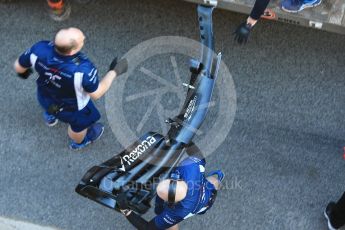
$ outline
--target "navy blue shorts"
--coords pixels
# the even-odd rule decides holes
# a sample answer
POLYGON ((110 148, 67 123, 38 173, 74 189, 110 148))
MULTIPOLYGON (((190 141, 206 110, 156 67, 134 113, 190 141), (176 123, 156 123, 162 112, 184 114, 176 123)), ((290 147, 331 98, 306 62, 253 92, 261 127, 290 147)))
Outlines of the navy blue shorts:
MULTIPOLYGON (((86 106, 82 110, 78 111, 65 111, 59 112, 56 116, 56 118, 63 122, 68 123, 71 127, 71 129, 75 132, 80 132, 88 128, 93 124, 99 120, 101 116, 99 112, 92 101, 90 100, 86 106)), ((40 104, 43 108, 46 112, 47 111, 49 106, 53 103, 51 99, 41 96, 39 92, 37 92, 37 97, 40 104)))

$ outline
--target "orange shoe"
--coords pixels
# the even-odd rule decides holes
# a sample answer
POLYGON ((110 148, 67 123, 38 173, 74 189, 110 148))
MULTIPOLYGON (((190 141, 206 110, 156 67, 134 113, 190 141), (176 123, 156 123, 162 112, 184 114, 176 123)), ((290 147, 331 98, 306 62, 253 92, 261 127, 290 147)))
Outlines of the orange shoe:
POLYGON ((49 14, 52 19, 56 21, 62 21, 68 18, 71 12, 71 8, 69 3, 68 0, 47 0, 47 1, 49 8, 49 14))
POLYGON ((269 20, 277 20, 277 17, 275 12, 271 9, 267 9, 269 8, 265 9, 264 13, 261 17, 261 18, 269 20))

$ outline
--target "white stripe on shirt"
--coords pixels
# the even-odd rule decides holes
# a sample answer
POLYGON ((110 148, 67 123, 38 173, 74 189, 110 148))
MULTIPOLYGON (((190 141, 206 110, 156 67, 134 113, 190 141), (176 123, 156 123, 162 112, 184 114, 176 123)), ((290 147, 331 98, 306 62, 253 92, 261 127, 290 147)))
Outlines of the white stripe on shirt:
POLYGON ((78 106, 78 110, 82 110, 88 103, 90 99, 90 97, 88 93, 84 91, 83 87, 82 86, 83 77, 83 73, 79 72, 76 72, 74 75, 74 87, 76 95, 78 106))
POLYGON ((32 67, 35 68, 35 65, 38 57, 36 57, 38 56, 32 53, 30 56, 30 62, 32 67))

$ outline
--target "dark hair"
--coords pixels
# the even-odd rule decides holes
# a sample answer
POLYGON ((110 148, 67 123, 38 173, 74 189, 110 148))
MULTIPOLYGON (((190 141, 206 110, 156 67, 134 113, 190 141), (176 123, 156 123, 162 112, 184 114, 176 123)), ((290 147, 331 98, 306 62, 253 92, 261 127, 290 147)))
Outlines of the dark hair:
POLYGON ((62 54, 65 55, 69 54, 73 49, 77 48, 78 45, 76 40, 72 39, 70 39, 70 43, 68 45, 60 46, 59 46, 55 44, 55 48, 57 52, 62 54))

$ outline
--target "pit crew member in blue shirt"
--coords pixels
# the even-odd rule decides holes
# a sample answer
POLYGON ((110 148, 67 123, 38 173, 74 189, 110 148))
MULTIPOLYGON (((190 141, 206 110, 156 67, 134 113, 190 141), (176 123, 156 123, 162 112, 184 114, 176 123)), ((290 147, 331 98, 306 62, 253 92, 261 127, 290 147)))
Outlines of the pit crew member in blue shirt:
POLYGON ((76 28, 61 29, 56 35, 54 41, 41 41, 35 44, 21 55, 14 63, 14 68, 20 78, 27 79, 34 69, 38 73, 37 86, 37 96, 39 103, 44 109, 44 117, 45 121, 48 126, 53 126, 57 124, 58 120, 69 124, 68 129, 68 134, 71 139, 70 149, 80 149, 100 138, 104 130, 104 126, 97 122, 100 118, 100 114, 91 99, 96 100, 103 96, 110 87, 114 79, 119 75, 127 71, 127 60, 124 59, 118 62, 115 58, 110 66, 110 69, 100 82, 97 69, 93 64, 84 54, 80 52, 84 44, 85 37, 82 31, 76 28))
POLYGON ((178 229, 178 223, 186 219, 195 215, 200 215, 205 213, 212 207, 224 176, 224 174, 219 170, 211 172, 206 176, 205 173, 205 160, 192 155, 183 160, 172 172, 169 179, 164 180, 159 183, 157 187, 157 194, 155 208, 156 215, 152 220, 148 222, 128 208, 128 204, 124 196, 118 198, 118 204, 122 212, 130 223, 140 230, 148 230, 167 229, 174 230, 178 229))

